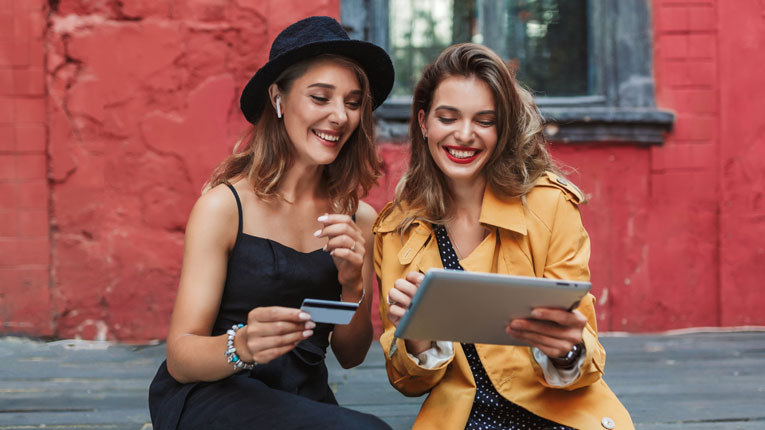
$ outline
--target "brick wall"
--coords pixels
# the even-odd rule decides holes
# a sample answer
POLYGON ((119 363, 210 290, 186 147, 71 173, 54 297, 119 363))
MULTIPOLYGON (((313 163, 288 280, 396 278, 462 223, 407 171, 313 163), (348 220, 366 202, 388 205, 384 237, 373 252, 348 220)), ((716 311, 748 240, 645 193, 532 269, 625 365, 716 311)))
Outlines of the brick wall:
POLYGON ((650 293, 640 305, 651 312, 644 312, 644 319, 637 327, 650 330, 696 326, 715 326, 720 323, 719 268, 719 174, 717 160, 720 146, 719 125, 718 25, 717 6, 720 2, 712 0, 694 1, 653 1, 654 17, 654 65, 658 105, 676 111, 675 125, 664 146, 651 149, 649 211, 650 215, 648 242, 652 245, 648 261, 650 293))
POLYGON ((44 336, 52 334, 53 324, 49 300, 50 252, 46 141, 47 137, 46 92, 44 65, 45 2, 37 0, 1 0, 0 5, 0 331, 7 333, 25 333, 44 336))

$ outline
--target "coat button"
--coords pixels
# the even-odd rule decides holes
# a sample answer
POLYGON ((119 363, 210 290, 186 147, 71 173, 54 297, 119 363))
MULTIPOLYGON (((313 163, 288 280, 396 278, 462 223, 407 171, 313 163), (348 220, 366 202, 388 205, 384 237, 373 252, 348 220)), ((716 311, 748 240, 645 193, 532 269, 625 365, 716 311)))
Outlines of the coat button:
POLYGON ((556 179, 558 183, 565 186, 568 185, 568 181, 567 181, 563 178, 558 177, 557 179, 556 179))
POLYGON ((608 430, 613 430, 615 427, 615 423, 613 419, 609 417, 606 417, 602 418, 601 423, 603 427, 604 428, 608 430))

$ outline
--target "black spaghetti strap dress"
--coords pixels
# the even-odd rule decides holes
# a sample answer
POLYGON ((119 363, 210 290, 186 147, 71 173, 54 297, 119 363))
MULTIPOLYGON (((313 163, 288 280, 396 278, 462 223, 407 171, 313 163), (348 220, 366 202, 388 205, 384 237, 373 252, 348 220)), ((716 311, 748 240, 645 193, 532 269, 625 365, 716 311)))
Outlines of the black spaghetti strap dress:
MULTIPOLYGON (((311 337, 303 341, 292 351, 266 364, 259 365, 250 371, 243 370, 219 381, 182 384, 172 378, 164 361, 150 385, 149 406, 154 430, 200 429, 391 429, 385 423, 374 416, 339 407, 328 384, 328 373, 324 360, 332 325, 318 323, 311 337)), ((226 183, 234 194, 239 209, 239 222, 237 238, 228 261, 227 275, 219 311, 212 332, 213 336, 223 334, 235 323, 246 323, 248 312, 255 307, 270 306, 300 307, 304 297, 338 301, 341 291, 334 263, 330 255, 322 250, 304 253, 268 239, 242 233, 242 206, 236 190, 226 183)))

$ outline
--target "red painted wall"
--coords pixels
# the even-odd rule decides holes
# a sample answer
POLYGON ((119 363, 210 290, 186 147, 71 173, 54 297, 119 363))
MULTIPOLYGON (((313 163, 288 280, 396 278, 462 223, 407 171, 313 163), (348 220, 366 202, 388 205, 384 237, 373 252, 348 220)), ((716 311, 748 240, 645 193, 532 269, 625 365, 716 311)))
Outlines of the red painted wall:
POLYGON ((765 275, 765 172, 765 79, 762 72, 765 66, 765 1, 748 0, 743 2, 719 2, 718 11, 720 26, 718 35, 719 57, 718 68, 720 92, 719 125, 720 144, 717 159, 717 169, 720 175, 719 188, 719 227, 720 313, 718 322, 723 325, 760 324, 765 323, 765 288, 761 288, 765 275))
POLYGON ((654 36, 654 62, 657 104, 676 113, 674 129, 662 146, 652 147, 624 144, 553 144, 553 153, 561 162, 577 170, 570 177, 587 193, 590 202, 581 209, 593 246, 591 264, 593 291, 598 300, 598 317, 601 330, 640 332, 691 327, 765 325, 765 291, 759 285, 765 274, 765 221, 763 199, 765 168, 763 77, 757 76, 765 61, 765 3, 759 1, 726 2, 717 0, 653 0, 652 5, 654 36))
POLYGON ((47 100, 47 166, 45 154, 46 138, 33 147, 31 138, 4 139, 0 151, 0 211, 0 332, 48 336, 117 339, 154 339, 166 337, 182 257, 183 231, 188 213, 212 168, 228 154, 245 124, 236 107, 241 86, 267 58, 270 42, 279 31, 298 18, 316 14, 338 15, 339 1, 261 0, 144 0, 116 1, 62 0, 58 1, 0 0, 0 35, 2 92, 0 102, 0 125, 17 129, 36 116, 45 124, 47 100), (22 220, 31 225, 33 218, 27 203, 19 202, 24 197, 42 209, 44 225, 32 232, 20 231, 22 220), (27 70, 40 72, 35 85, 22 80, 27 70), (25 19, 37 24, 35 47, 25 19), (35 177, 46 188, 27 190, 35 177), (14 218, 13 229, 4 220, 14 218), (17 80, 6 82, 8 72, 17 80))
MULTIPOLYGON (((165 338, 181 264, 183 229, 189 211, 212 167, 228 153, 245 124, 237 109, 238 92, 252 73, 266 60, 269 43, 285 25, 311 14, 339 15, 339 0, 305 2, 297 0, 107 0, 99 2, 84 0, 0 0, 0 333, 129 340, 165 338)), ((676 125, 663 147, 649 147, 627 144, 553 144, 554 155, 577 171, 570 176, 591 198, 581 211, 593 242, 592 270, 601 330, 652 331, 686 327, 765 324, 765 295, 759 281, 765 276, 764 212, 765 150, 763 143, 765 95, 759 71, 765 66, 765 4, 760 0, 652 0, 657 104, 676 113, 676 125)), ((367 200, 379 209, 389 199, 407 160, 408 147, 400 142, 380 142, 386 175, 367 200)))

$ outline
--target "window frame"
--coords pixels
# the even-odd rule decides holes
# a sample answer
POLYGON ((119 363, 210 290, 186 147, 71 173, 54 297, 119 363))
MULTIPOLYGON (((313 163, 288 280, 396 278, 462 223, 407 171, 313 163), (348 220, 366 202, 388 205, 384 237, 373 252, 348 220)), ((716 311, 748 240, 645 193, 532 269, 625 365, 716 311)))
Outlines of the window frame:
MULTIPOLYGON (((588 4, 590 19, 590 32, 591 66, 594 70, 593 89, 595 95, 566 97, 534 97, 546 121, 545 134, 552 142, 606 142, 657 145, 663 144, 667 133, 671 131, 674 121, 673 112, 656 108, 653 74, 653 44, 650 0, 590 0, 588 4)), ((352 38, 370 41, 388 50, 388 0, 341 0, 341 21, 352 38)), ((399 140, 407 138, 409 117, 411 112, 411 97, 390 97, 375 113, 378 125, 378 138, 385 140, 399 140)))

